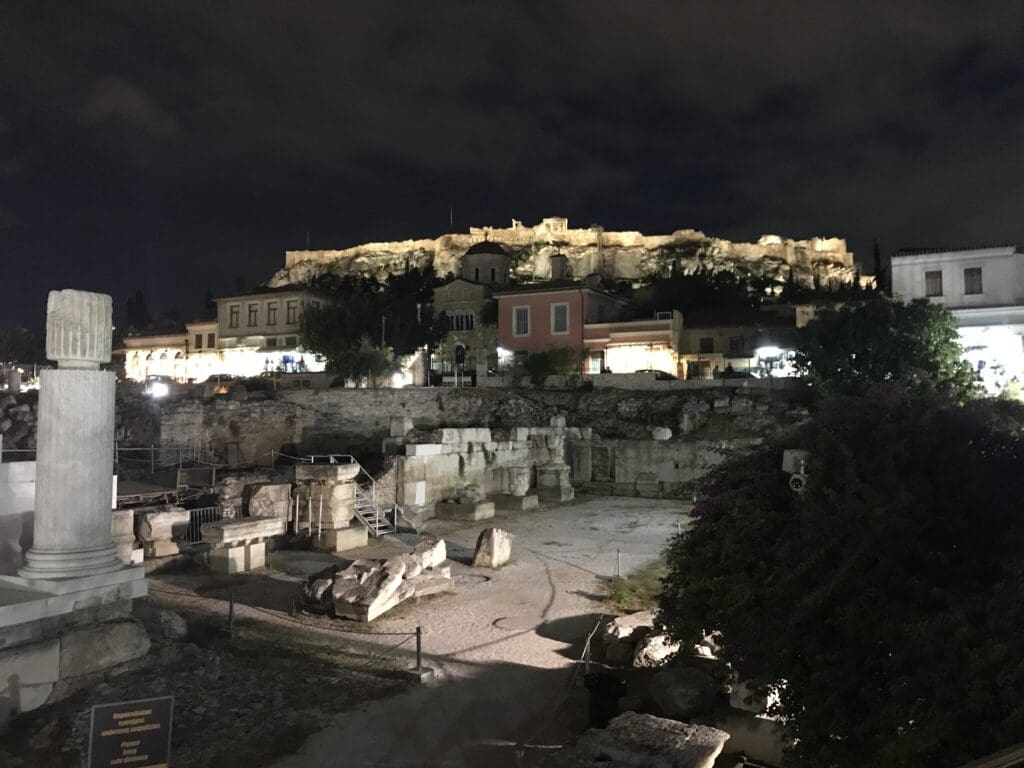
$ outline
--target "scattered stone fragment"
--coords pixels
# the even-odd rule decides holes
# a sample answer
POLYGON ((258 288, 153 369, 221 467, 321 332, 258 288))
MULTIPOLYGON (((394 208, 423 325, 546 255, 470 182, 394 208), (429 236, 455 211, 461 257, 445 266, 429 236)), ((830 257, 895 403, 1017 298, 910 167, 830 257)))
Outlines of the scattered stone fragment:
POLYGON ((447 591, 451 586, 451 568, 443 565, 446 558, 446 548, 444 540, 429 536, 423 538, 410 553, 385 559, 367 558, 358 559, 343 569, 332 567, 314 574, 307 579, 302 590, 302 597, 308 608, 340 617, 369 622, 408 599, 447 591))
POLYGON ((665 662, 679 651, 680 647, 679 643, 671 641, 665 633, 657 633, 648 635, 640 640, 637 644, 632 657, 632 666, 638 668, 651 668, 663 666, 665 662))
POLYGON ((670 665, 663 668, 654 675, 649 688, 650 697, 665 716, 683 720, 702 715, 713 709, 717 702, 719 688, 713 677, 694 667, 670 665))
POLYGON ((508 563, 511 559, 513 535, 503 530, 496 528, 485 528, 478 537, 473 562, 473 567, 484 567, 497 569, 508 563))
POLYGON ((606 729, 590 729, 580 738, 575 746, 555 753, 545 764, 546 768, 622 768, 637 766, 648 768, 712 768, 729 737, 728 733, 712 727, 690 724, 633 712, 626 712, 612 719, 606 729))
POLYGON ((447 558, 445 541, 429 535, 423 537, 413 548, 412 555, 418 557, 423 568, 427 569, 441 566, 447 558))

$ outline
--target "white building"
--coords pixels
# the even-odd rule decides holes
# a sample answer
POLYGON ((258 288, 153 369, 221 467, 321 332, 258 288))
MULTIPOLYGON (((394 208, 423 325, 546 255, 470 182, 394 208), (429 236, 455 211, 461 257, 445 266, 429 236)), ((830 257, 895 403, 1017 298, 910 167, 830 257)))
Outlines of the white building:
POLYGON ((913 250, 897 252, 892 258, 892 291, 894 297, 907 301, 924 298, 947 307, 956 319, 967 358, 978 372, 989 391, 998 392, 1012 378, 1024 383, 1024 253, 1019 253, 1014 245, 962 250, 913 250))
POLYGON ((323 372, 325 361, 299 347, 298 335, 301 313, 307 305, 318 306, 322 299, 304 290, 288 288, 217 299, 217 320, 187 323, 185 332, 131 336, 125 338, 123 351, 127 378, 141 382, 152 376, 166 377, 182 383, 202 383, 212 376, 251 377, 270 372, 299 373, 323 372))

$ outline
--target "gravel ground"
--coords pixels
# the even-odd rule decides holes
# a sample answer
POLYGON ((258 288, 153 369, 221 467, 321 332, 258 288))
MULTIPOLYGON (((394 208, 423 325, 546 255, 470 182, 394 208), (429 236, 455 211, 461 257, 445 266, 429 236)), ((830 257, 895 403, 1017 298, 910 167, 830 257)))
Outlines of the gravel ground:
MULTIPOLYGON (((480 766, 527 765, 550 746, 560 745, 585 728, 585 691, 579 684, 578 663, 585 640, 605 609, 604 582, 621 568, 623 575, 656 558, 679 525, 686 526, 688 506, 676 502, 628 498, 584 497, 570 505, 469 524, 433 520, 427 530, 447 540, 456 584, 453 592, 400 606, 373 623, 373 631, 397 631, 422 626, 426 664, 439 672, 436 682, 340 716, 331 726, 310 737, 297 753, 278 762, 274 768, 316 768, 320 766, 480 766), (478 532, 490 524, 514 533, 513 562, 499 571, 482 571, 458 563, 471 556, 478 532), (513 746, 518 744, 534 745, 517 764, 513 746)), ((399 542, 381 542, 354 555, 378 555, 383 548, 400 548, 399 542)))
MULTIPOLYGON (((227 578, 197 567, 150 577, 150 602, 179 612, 189 620, 189 641, 157 640, 147 658, 101 677, 71 698, 18 718, 0 746, 0 766, 82 766, 91 704, 175 694, 172 766, 182 768, 216 765, 225 768, 313 768, 341 766, 526 766, 586 728, 586 691, 581 687, 582 667, 578 662, 587 636, 606 610, 605 582, 655 559, 686 518, 687 505, 672 501, 584 496, 571 504, 469 524, 432 520, 427 531, 446 539, 455 583, 452 592, 407 602, 369 625, 295 613, 294 602, 305 576, 346 558, 293 550, 270 553, 270 569, 227 578), (497 572, 469 567, 477 535, 489 525, 514 533, 513 562, 497 572), (437 672, 429 685, 413 685, 402 675, 415 660, 415 645, 410 634, 418 625, 423 631, 424 664, 437 672), (230 598, 234 601, 234 639, 225 634, 230 598), (528 744, 518 762, 513 746, 528 744)), ((380 557, 408 550, 415 537, 384 537, 347 557, 380 557)))

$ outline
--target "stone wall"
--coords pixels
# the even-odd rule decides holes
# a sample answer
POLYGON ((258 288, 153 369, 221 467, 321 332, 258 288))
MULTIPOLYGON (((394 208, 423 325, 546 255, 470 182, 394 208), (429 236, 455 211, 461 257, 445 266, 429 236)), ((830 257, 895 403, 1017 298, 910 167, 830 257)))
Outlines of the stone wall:
POLYGON ((529 429, 550 424, 552 418, 563 414, 567 428, 566 460, 572 468, 573 485, 593 492, 653 496, 679 494, 684 485, 721 460, 724 450, 768 436, 806 417, 806 390, 768 389, 739 379, 735 384, 715 382, 709 387, 648 391, 611 390, 577 391, 457 389, 452 388, 342 389, 286 392, 271 400, 241 402, 221 399, 162 402, 158 443, 169 461, 183 447, 232 465, 270 464, 275 451, 295 456, 316 453, 350 453, 382 478, 384 498, 423 506, 454 491, 460 485, 478 483, 486 476, 487 487, 497 489, 494 468, 504 466, 537 466, 545 461, 540 444, 530 445, 529 429), (444 451, 444 457, 425 459, 428 448, 379 467, 379 456, 396 452, 390 430, 392 418, 409 418, 415 433, 404 442, 445 444, 436 430, 461 429, 465 450, 444 451), (430 496, 416 503, 413 475, 429 472, 430 496), (476 429, 493 431, 477 440, 470 434, 476 429))
POLYGON ((347 452, 363 456, 381 453, 381 440, 389 435, 391 418, 409 417, 417 430, 466 427, 513 428, 548 424, 553 415, 564 414, 569 427, 589 427, 604 439, 646 439, 655 427, 671 428, 676 438, 692 441, 758 437, 803 417, 806 390, 764 389, 738 380, 734 386, 715 381, 713 386, 657 391, 606 390, 576 391, 463 389, 443 388, 297 390, 280 393, 276 399, 242 403, 221 398, 160 403, 159 433, 152 437, 168 459, 175 457, 179 448, 201 449, 203 454, 240 464, 269 463, 271 451, 314 453, 347 452))

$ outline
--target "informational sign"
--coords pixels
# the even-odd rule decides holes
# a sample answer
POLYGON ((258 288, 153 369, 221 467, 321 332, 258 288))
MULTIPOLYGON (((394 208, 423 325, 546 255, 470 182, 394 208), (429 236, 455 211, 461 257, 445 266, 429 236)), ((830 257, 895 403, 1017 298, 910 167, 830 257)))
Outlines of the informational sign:
POLYGON ((173 696, 94 706, 92 711, 88 768, 169 768, 170 744, 173 706, 173 696))

